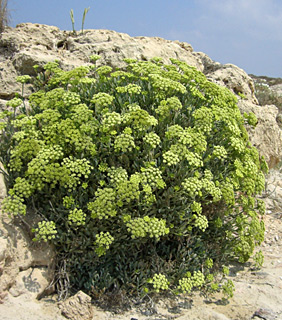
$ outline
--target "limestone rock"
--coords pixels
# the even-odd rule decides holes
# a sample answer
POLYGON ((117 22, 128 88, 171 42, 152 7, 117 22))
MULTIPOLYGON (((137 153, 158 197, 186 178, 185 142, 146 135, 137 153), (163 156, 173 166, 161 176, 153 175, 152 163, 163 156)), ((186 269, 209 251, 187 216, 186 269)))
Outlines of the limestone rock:
POLYGON ((2 171, 4 171, 4 168, 1 162, 0 164, 0 201, 6 197, 7 193, 7 191, 5 183, 4 175, 2 171))
POLYGON ((256 115, 258 119, 258 123, 255 129, 249 129, 250 140, 255 147, 257 147, 260 152, 260 154, 265 156, 267 162, 270 168, 274 168, 282 159, 282 131, 278 125, 276 118, 278 114, 278 108, 273 105, 259 106, 245 100, 241 100, 238 104, 240 109, 242 113, 247 112, 252 112, 256 115))
POLYGON ((266 189, 266 193, 267 197, 265 200, 266 206, 267 209, 276 212, 282 212, 282 172, 277 170, 270 170, 270 171, 267 177, 266 189))
MULTIPOLYGON (((38 268, 42 268, 47 271, 44 274, 50 281, 54 272, 54 267, 53 263, 55 254, 53 249, 49 244, 41 243, 36 243, 32 241, 32 235, 29 233, 33 225, 32 222, 39 221, 39 217, 32 213, 28 213, 24 222, 19 218, 14 221, 6 214, 0 211, 0 235, 1 237, 0 246, 3 258, 2 263, 0 260, 0 266, 2 266, 0 280, 0 292, 5 291, 12 287, 20 273, 34 267, 38 268)), ((49 283, 41 284, 41 289, 46 288, 49 283)))
POLYGON ((14 297, 18 297, 20 295, 26 295, 32 299, 36 299, 39 298, 49 284, 51 280, 52 275, 48 269, 49 268, 42 267, 38 268, 30 268, 24 271, 20 272, 17 276, 13 285, 8 292, 14 297))
POLYGON ((88 295, 81 291, 78 292, 78 293, 60 304, 60 308, 62 313, 67 319, 76 320, 91 320, 93 317, 93 310, 91 304, 91 299, 88 295))
POLYGON ((251 77, 247 75, 245 71, 238 67, 232 64, 226 64, 212 72, 206 74, 207 78, 216 83, 229 89, 234 93, 238 95, 239 93, 244 95, 248 101, 250 101, 255 104, 258 104, 257 98, 255 96, 255 91, 253 81, 251 77))

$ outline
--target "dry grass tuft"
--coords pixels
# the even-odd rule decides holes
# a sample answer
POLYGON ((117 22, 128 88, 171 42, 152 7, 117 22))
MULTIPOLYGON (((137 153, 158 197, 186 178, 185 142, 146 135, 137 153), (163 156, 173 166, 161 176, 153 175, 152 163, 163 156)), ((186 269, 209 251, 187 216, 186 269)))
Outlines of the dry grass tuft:
POLYGON ((0 0, 0 33, 2 33, 5 27, 6 26, 8 25, 10 18, 9 12, 7 4, 8 4, 8 0, 0 0))

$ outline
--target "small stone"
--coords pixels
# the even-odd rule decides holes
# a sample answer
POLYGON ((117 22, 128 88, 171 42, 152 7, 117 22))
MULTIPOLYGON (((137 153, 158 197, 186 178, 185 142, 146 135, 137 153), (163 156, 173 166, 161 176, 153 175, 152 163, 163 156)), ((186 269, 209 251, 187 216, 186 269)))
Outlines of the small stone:
POLYGON ((60 307, 62 315, 66 317, 67 319, 76 320, 92 320, 93 316, 93 309, 91 305, 91 297, 81 291, 79 291, 79 292, 65 301, 61 303, 59 307, 60 307))

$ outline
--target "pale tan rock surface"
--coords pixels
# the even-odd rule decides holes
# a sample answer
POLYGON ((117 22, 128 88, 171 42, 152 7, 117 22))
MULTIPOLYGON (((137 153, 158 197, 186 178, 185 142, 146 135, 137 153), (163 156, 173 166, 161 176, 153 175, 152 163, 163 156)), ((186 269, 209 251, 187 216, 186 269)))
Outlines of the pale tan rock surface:
POLYGON ((275 168, 282 159, 282 131, 278 124, 276 120, 278 113, 278 108, 274 105, 258 106, 247 100, 241 100, 237 103, 242 113, 247 112, 253 112, 258 119, 258 123, 255 129, 249 128, 248 127, 248 131, 250 138, 251 143, 259 150, 261 155, 264 155, 268 164, 270 168, 275 168))
POLYGON ((74 320, 91 320, 93 317, 93 309, 91 303, 91 299, 88 295, 81 291, 78 292, 73 296, 64 301, 65 302, 60 303, 59 307, 61 310, 62 315, 64 315, 67 319, 74 320))

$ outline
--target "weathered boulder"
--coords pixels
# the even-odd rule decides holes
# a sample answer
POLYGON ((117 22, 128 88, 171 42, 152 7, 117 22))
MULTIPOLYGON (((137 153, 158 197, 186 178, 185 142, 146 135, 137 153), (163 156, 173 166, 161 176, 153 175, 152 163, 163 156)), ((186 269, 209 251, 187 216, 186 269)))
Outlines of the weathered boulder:
POLYGON ((259 106, 254 104, 249 101, 245 100, 240 100, 238 103, 240 109, 242 113, 247 112, 252 112, 256 115, 258 119, 258 123, 254 130, 250 128, 248 130, 251 142, 260 152, 260 154, 264 155, 267 162, 270 168, 274 168, 282 159, 282 131, 279 126, 276 120, 278 113, 278 108, 274 105, 259 106))
MULTIPOLYGON (((12 295, 17 295, 29 292, 29 288, 24 285, 23 277, 29 278, 24 272, 26 271, 33 275, 30 279, 38 289, 33 295, 37 297, 42 294, 49 284, 54 274, 54 251, 52 247, 44 243, 33 243, 30 232, 31 226, 32 228, 31 220, 38 220, 40 219, 31 213, 24 223, 20 221, 13 222, 5 213, 1 212, 0 227, 0 250, 1 256, 0 265, 1 269, 0 278, 0 292, 4 291, 11 290, 12 295)), ((34 289, 30 286, 31 292, 34 289)))
MULTIPOLYGON (((33 243, 30 231, 33 223, 41 219, 33 213, 28 213, 24 221, 19 218, 14 220, 6 214, 0 211, 0 292, 9 291, 14 296, 25 294, 36 298, 43 294, 53 277, 54 273, 54 260, 55 254, 53 249, 50 245, 43 243, 33 243)), ((4 181, 3 174, 0 173, 0 201, 6 196, 7 192, 4 181)))
POLYGON ((243 94, 247 100, 255 104, 259 104, 255 96, 255 91, 253 81, 250 76, 247 75, 245 71, 236 66, 232 64, 226 64, 214 71, 207 74, 206 75, 210 80, 222 86, 226 87, 236 94, 243 94))
POLYGON ((76 320, 91 320, 93 317, 93 309, 91 305, 91 299, 88 295, 81 291, 79 291, 73 296, 69 298, 60 304, 59 307, 61 309, 62 315, 64 315, 67 319, 76 320))
POLYGON ((21 295, 26 295, 32 299, 36 299, 40 297, 43 293, 49 284, 51 280, 51 275, 49 270, 45 267, 38 267, 34 268, 30 268, 26 270, 19 272, 16 278, 15 278, 13 286, 9 289, 9 293, 14 297, 17 297, 21 295))

